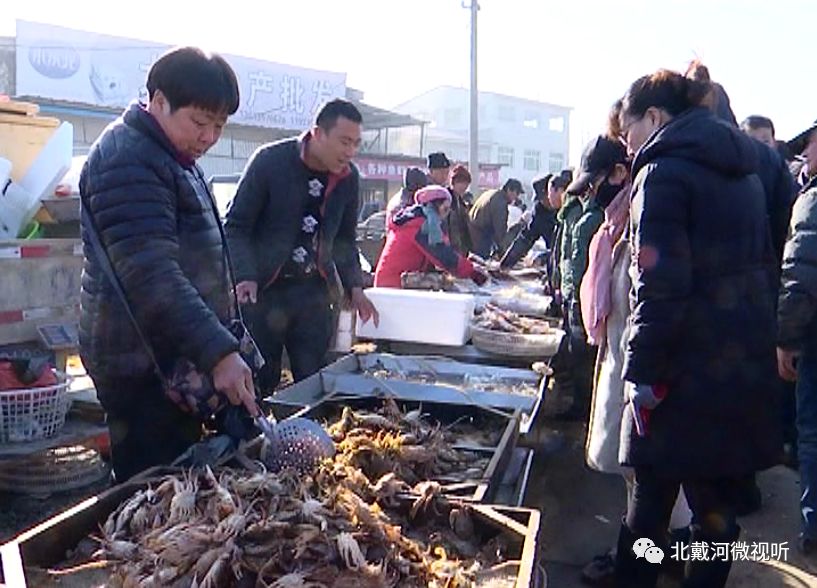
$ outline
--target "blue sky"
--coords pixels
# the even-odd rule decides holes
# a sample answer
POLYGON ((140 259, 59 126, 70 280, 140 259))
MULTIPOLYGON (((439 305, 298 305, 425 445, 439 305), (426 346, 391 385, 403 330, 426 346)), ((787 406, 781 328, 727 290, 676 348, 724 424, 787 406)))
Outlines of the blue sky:
MULTIPOLYGON (((817 17, 817 0, 562 0, 482 0, 479 18, 479 84, 482 89, 573 106, 572 164, 584 141, 601 129, 608 106, 639 76, 661 67, 681 69, 697 55, 708 65, 714 78, 726 87, 739 120, 749 114, 764 114, 775 120, 779 138, 788 138, 817 117, 817 77, 809 74, 807 38, 817 17)), ((12 35, 17 18, 172 44, 196 44, 208 49, 319 69, 346 72, 348 85, 364 90, 367 102, 388 108, 440 84, 467 86, 469 78, 469 13, 458 0, 283 0, 180 3, 139 3, 118 1, 43 1, 6 3, 0 15, 0 35, 12 35)))

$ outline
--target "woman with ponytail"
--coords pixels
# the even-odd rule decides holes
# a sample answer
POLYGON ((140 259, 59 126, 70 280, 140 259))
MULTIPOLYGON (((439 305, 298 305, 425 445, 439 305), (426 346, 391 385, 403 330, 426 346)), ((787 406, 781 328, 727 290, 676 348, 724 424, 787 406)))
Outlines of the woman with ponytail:
MULTIPOLYGON (((621 132, 634 159, 630 233, 631 243, 632 312, 627 336, 623 371, 626 404, 622 420, 620 462, 635 469, 635 483, 619 538, 616 565, 617 584, 628 587, 655 586, 660 567, 634 555, 633 543, 646 538, 664 550, 666 562, 674 555, 665 535, 677 493, 682 486, 693 512, 692 542, 707 542, 710 555, 716 553, 715 543, 733 543, 739 536, 734 499, 746 475, 778 463, 782 444, 776 403, 779 398, 775 368, 775 323, 773 297, 768 284, 767 254, 770 239, 763 188, 756 174, 756 152, 749 138, 718 120, 707 106, 713 87, 706 79, 691 79, 664 69, 636 80, 622 99, 621 132)), ((687 562, 683 586, 724 587, 732 564, 728 557, 687 562)))

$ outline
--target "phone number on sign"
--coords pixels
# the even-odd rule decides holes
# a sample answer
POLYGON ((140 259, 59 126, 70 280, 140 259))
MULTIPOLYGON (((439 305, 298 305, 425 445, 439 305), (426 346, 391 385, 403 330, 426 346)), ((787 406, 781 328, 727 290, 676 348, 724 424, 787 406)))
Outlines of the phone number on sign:
POLYGON ((679 561, 775 561, 788 561, 788 542, 776 543, 755 542, 751 543, 743 542, 721 543, 693 542, 689 544, 676 543, 672 547, 672 559, 679 561))

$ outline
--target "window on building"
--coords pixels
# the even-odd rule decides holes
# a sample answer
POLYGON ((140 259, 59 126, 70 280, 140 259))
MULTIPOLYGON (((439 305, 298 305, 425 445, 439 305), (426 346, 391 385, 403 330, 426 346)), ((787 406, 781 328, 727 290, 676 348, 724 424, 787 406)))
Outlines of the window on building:
POLYGON ((507 122, 514 122, 516 119, 516 112, 514 107, 509 105, 500 105, 498 108, 498 116, 499 120, 507 122))
POLYGON ((563 153, 549 153, 549 163, 548 167, 549 173, 557 173, 564 169, 564 165, 565 159, 563 153))
POLYGON ((549 130, 553 132, 563 133, 565 129, 565 121, 564 117, 551 117, 549 120, 549 130))
POLYGON ((539 117, 538 113, 534 112, 527 112, 523 121, 523 126, 527 128, 535 129, 539 129, 539 117))
POLYGON ((514 147, 499 146, 497 153, 497 162, 501 165, 505 165, 511 168, 515 167, 514 166, 514 147))
POLYGON ((540 167, 540 151, 536 150, 524 150, 524 157, 523 168, 527 171, 539 171, 540 167))

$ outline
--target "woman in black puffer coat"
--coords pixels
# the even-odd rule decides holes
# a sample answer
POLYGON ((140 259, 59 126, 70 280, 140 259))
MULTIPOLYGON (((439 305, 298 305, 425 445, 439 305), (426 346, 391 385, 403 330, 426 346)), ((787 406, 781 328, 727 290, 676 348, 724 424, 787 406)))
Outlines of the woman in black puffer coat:
MULTIPOLYGON (((650 539, 671 559, 664 535, 679 486, 683 487, 695 516, 692 541, 713 543, 732 542, 740 535, 733 508, 741 477, 776 464, 782 445, 777 408, 774 337, 775 327, 773 299, 768 286, 770 238, 763 187, 756 174, 756 152, 750 140, 700 106, 710 87, 705 83, 689 80, 676 73, 664 70, 637 80, 625 95, 621 118, 623 135, 634 157, 631 219, 632 265, 632 313, 624 369, 626 408, 623 416, 620 462, 635 468, 635 489, 619 539, 617 569, 619 586, 655 586, 659 567, 633 555, 633 543, 640 538, 650 539)), ((687 564, 683 586, 723 587, 729 574, 730 558, 720 561, 692 561, 687 564)))

